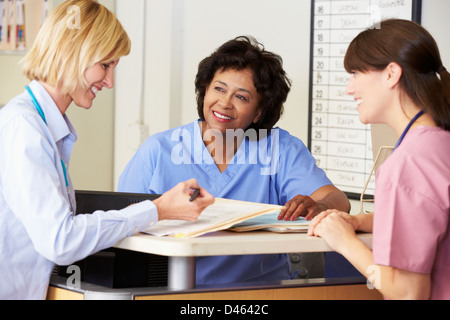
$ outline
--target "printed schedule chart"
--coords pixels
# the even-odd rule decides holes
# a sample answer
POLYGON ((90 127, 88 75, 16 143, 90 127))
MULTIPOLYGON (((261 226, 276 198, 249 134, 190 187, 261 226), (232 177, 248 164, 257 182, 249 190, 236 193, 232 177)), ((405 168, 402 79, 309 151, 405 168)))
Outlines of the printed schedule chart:
MULTIPOLYGON (((372 26, 377 27, 380 21, 387 18, 399 18, 411 20, 413 15, 413 11, 417 9, 417 3, 411 0, 316 0, 312 4, 311 72, 310 95, 310 106, 309 147, 316 160, 318 166, 325 170, 328 176, 335 185, 350 196, 359 197, 370 174, 373 164, 373 157, 370 125, 365 125, 360 122, 356 104, 352 96, 346 95, 346 88, 350 75, 344 70, 343 61, 348 46, 352 39, 362 31, 372 26)), ((373 176, 364 194, 373 195, 375 184, 373 176)))

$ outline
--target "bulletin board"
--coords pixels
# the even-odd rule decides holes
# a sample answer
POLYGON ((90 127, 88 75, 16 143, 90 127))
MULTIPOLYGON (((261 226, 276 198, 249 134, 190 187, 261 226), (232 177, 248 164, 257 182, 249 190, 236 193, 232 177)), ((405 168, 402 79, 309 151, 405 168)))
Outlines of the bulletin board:
POLYGON ((0 54, 7 52, 10 53, 12 52, 23 53, 31 47, 36 37, 41 26, 47 15, 49 8, 49 0, 0 0, 0 54))
MULTIPOLYGON (((349 76, 343 65, 343 60, 348 46, 353 38, 362 31, 372 26, 387 18, 398 18, 412 20, 420 23, 421 9, 421 0, 312 0, 311 47, 309 115, 309 133, 308 146, 319 167, 325 170, 328 176, 334 184, 351 198, 359 199, 373 166, 373 156, 370 125, 364 125, 359 121, 359 117, 353 97, 347 95, 345 91, 349 76)), ((375 185, 373 176, 364 194, 373 196, 375 185)))

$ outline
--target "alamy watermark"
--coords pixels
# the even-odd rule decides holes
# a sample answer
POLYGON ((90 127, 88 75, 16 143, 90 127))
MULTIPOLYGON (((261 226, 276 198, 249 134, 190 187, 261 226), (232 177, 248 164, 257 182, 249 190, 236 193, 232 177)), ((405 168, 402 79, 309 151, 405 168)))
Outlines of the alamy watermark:
POLYGON ((81 12, 79 7, 75 5, 74 5, 67 7, 67 14, 69 17, 69 19, 67 21, 67 28, 71 30, 74 29, 81 29, 81 12))
POLYGON ((70 274, 70 275, 67 279, 66 284, 68 288, 73 289, 80 289, 81 287, 81 270, 79 266, 75 265, 71 265, 67 267, 66 274, 70 274))
POLYGON ((171 150, 171 159, 172 163, 177 165, 184 164, 236 164, 261 165, 260 175, 273 175, 278 172, 280 155, 279 146, 279 129, 274 129, 270 130, 262 129, 256 130, 251 128, 244 131, 243 129, 227 129, 225 134, 218 130, 214 129, 209 129, 203 132, 203 140, 192 139, 191 132, 185 128, 178 128, 172 131, 171 141, 179 141, 171 150), (211 149, 204 148, 203 142, 214 142, 214 147, 211 149), (235 149, 235 145, 239 146, 236 153, 234 153, 235 149), (212 159, 211 154, 215 155, 215 161, 212 159), (225 155, 223 146, 226 146, 225 151, 225 155))
POLYGON ((381 29, 381 24, 382 16, 380 7, 375 5, 370 5, 369 8, 369 17, 370 15, 369 21, 369 25, 374 29, 381 29))
POLYGON ((369 276, 367 278, 367 287, 371 290, 375 289, 380 290, 381 288, 381 270, 379 266, 375 265, 370 265, 367 269, 366 271, 369 276))

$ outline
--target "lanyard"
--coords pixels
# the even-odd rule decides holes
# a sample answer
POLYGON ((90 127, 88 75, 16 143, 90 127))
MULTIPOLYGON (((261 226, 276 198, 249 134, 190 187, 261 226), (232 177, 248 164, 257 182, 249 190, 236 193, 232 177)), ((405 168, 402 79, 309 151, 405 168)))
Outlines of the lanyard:
POLYGON ((408 125, 405 129, 397 143, 395 147, 395 149, 400 145, 406 134, 408 132, 412 125, 424 112, 422 109, 421 111, 417 113, 415 117, 410 121, 408 125))
MULTIPOLYGON (((42 109, 39 104, 36 98, 29 87, 30 86, 25 86, 25 87, 28 92, 37 111, 46 125, 47 125, 46 117, 45 116, 42 109)), ((68 180, 66 167, 63 160, 61 158, 61 163, 64 175, 66 187, 67 189, 69 186, 69 184, 68 180)))

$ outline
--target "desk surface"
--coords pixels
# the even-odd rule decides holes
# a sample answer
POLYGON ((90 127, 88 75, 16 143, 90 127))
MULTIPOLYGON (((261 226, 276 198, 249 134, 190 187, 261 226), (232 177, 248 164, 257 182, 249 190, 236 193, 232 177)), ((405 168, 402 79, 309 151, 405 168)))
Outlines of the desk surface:
MULTIPOLYGON (((114 247, 124 249, 153 254, 175 257, 184 257, 228 255, 265 254, 277 253, 320 252, 332 251, 323 239, 309 236, 304 233, 278 233, 266 231, 255 231, 239 233, 228 231, 221 231, 207 234, 196 238, 185 239, 170 237, 160 237, 144 234, 138 234, 124 239, 117 243, 114 247)), ((357 237, 371 248, 372 242, 372 234, 366 233, 360 233, 357 237)))
MULTIPOLYGON (((196 238, 186 239, 170 237, 158 237, 146 234, 137 234, 126 238, 118 242, 114 247, 129 250, 172 257, 190 257, 203 256, 226 255, 265 254, 280 253, 290 253, 323 252, 332 251, 323 239, 315 237, 310 237, 303 233, 278 233, 267 231, 255 231, 239 233, 230 231, 221 231, 203 235, 196 238)), ((358 233, 358 238, 362 241, 370 248, 372 247, 372 233, 358 233)), ((352 207, 354 212, 359 212, 359 201, 351 200, 352 207)), ((373 203, 369 203, 364 207, 373 212, 373 203)))

